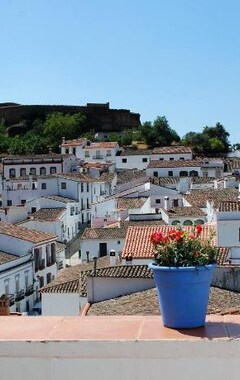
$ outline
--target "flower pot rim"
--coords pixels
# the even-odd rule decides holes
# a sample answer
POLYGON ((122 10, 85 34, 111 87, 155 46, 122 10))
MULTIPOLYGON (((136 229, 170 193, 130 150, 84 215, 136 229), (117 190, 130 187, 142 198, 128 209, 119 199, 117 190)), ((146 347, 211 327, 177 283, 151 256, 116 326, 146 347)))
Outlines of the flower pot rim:
POLYGON ((213 263, 200 266, 188 266, 190 267, 184 266, 177 267, 169 266, 161 266, 153 262, 149 264, 148 263, 148 268, 151 269, 155 269, 165 271, 195 271, 207 269, 212 269, 216 267, 217 265, 217 263, 213 263))

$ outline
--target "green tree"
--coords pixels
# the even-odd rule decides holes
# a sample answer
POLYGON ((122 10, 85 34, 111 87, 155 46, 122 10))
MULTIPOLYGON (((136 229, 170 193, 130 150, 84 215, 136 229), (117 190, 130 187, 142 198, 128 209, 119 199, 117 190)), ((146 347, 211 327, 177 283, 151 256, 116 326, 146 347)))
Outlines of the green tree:
POLYGON ((168 121, 165 116, 158 116, 154 121, 153 123, 149 122, 149 121, 144 123, 141 127, 141 133, 143 138, 148 146, 152 147, 159 146, 166 146, 180 141, 180 138, 176 131, 172 129, 169 125, 168 121))
POLYGON ((67 139, 71 139, 79 137, 84 131, 85 123, 85 116, 78 114, 71 115, 69 114, 63 114, 60 112, 55 112, 49 115, 48 115, 44 123, 44 127, 43 132, 44 136, 48 139, 54 150, 58 151, 59 147, 63 136, 67 139))

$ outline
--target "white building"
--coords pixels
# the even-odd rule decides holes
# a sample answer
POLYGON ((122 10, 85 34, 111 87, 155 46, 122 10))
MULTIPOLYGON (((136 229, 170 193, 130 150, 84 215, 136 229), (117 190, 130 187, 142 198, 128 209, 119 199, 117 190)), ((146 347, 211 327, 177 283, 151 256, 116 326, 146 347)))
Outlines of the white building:
POLYGON ((127 150, 123 151, 118 155, 116 157, 116 170, 131 169, 135 169, 142 170, 147 168, 151 160, 157 160, 161 161, 165 160, 170 161, 175 160, 173 161, 182 160, 192 160, 193 155, 192 154, 192 150, 190 147, 180 146, 164 146, 166 147, 155 148, 152 150, 147 150, 143 151, 139 150, 127 150))
POLYGON ((38 289, 51 281, 55 276, 57 271, 56 262, 56 236, 52 234, 29 229, 25 227, 4 222, 0 222, 0 250, 21 257, 31 254, 34 261, 34 290, 35 294, 34 299, 35 303, 38 299, 38 289))
POLYGON ((119 146, 117 142, 92 142, 88 140, 84 139, 67 140, 67 142, 63 137, 63 141, 60 147, 62 154, 74 154, 76 157, 84 162, 115 162, 117 153, 119 152, 119 146))
POLYGON ((74 155, 64 155, 51 153, 47 155, 21 155, 17 156, 15 155, 7 156, 2 159, 3 167, 3 177, 5 181, 11 178, 25 177, 30 175, 35 176, 41 175, 41 176, 50 174, 70 172, 75 166, 76 159, 74 155))
MULTIPOLYGON (((0 247, 0 295, 4 294, 9 298, 10 312, 27 312, 33 309, 34 301, 34 297, 33 295, 34 291, 33 280, 34 282, 33 263, 32 254, 30 253, 20 256, 16 254, 9 253, 3 252, 0 247)), ((0 244, 1 247, 1 241, 0 244)), ((17 254, 17 248, 16 251, 17 254)))
POLYGON ((147 176, 164 177, 173 177, 177 176, 184 177, 194 177, 192 176, 201 177, 211 177, 218 178, 223 176, 224 163, 220 160, 206 160, 202 161, 198 160, 177 160, 179 161, 171 160, 154 161, 149 163, 146 169, 147 176))

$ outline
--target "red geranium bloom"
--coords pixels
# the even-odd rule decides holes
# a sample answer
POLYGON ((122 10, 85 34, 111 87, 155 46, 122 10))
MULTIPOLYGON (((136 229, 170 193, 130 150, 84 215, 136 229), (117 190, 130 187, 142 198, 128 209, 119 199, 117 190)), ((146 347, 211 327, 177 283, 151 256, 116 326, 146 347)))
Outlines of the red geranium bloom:
POLYGON ((201 225, 197 225, 195 229, 196 233, 199 235, 202 231, 202 226, 201 225))

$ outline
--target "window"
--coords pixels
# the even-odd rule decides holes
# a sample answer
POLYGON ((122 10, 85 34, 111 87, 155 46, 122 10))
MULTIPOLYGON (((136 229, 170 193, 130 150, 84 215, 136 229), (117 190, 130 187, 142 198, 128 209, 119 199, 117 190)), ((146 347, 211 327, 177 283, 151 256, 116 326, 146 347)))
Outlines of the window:
POLYGON ((159 158, 159 161, 163 161, 165 159, 163 158, 159 158))
POLYGON ((188 176, 188 172, 186 171, 180 171, 179 176, 182 177, 187 177, 188 176))
POLYGON ((75 156, 76 152, 76 150, 75 146, 72 150, 72 152, 75 156))
POLYGON ((107 150, 106 156, 111 156, 111 150, 107 150))
POLYGON ((8 200, 7 202, 7 206, 12 206, 12 200, 8 200))
POLYGON ((31 213, 35 213, 37 211, 36 207, 32 207, 31 209, 31 213))
POLYGON ((41 185, 41 189, 47 189, 47 187, 46 183, 42 183, 41 185))
POLYGON ((9 170, 9 174, 10 178, 15 178, 16 176, 16 170, 13 168, 9 170))
POLYGON ((40 170, 40 175, 46 175, 46 168, 45 167, 41 167, 40 170))
POLYGON ((21 201, 21 205, 24 205, 26 202, 26 200, 22 199, 21 201))
POLYGON ((73 216, 74 214, 74 207, 71 207, 70 210, 70 215, 73 216))
POLYGON ((87 192, 89 192, 89 183, 87 183, 87 192))
POLYGON ((122 158, 122 163, 127 163, 127 158, 122 158))
POLYGON ((178 207, 179 206, 178 199, 173 199, 173 207, 178 207))
POLYGON ((172 157, 170 157, 169 160, 172 161, 175 159, 172 157))
POLYGON ((69 149, 67 147, 65 150, 65 154, 69 154, 69 149))
POLYGON ((100 152, 101 154, 100 150, 96 150, 96 158, 99 159, 101 158, 101 155, 100 152))
POLYGON ((179 160, 185 160, 185 158, 184 157, 180 157, 179 160))
POLYGON ((4 279, 5 293, 6 294, 8 295, 10 292, 9 288, 10 280, 11 279, 6 279, 5 281, 4 279))
POLYGON ((67 187, 67 186, 66 182, 61 182, 61 189, 66 189, 67 187))
POLYGON ((56 247, 55 243, 52 243, 51 246, 51 259, 52 263, 55 263, 56 261, 56 247))
POLYGON ((160 204, 161 202, 161 200, 160 199, 156 199, 156 204, 160 204))
POLYGON ((20 175, 21 177, 26 176, 26 168, 20 168, 20 175))
POLYGON ((173 171, 168 171, 168 176, 171 176, 169 177, 173 176, 173 171))
POLYGON ((81 183, 81 192, 84 192, 84 183, 81 183))
POLYGON ((36 175, 36 168, 30 168, 30 170, 29 174, 32 175, 36 175))
POLYGON ((147 162, 147 158, 142 158, 142 162, 147 162))
POLYGON ((85 157, 90 157, 90 153, 87 149, 85 152, 85 157))
POLYGON ((156 171, 154 171, 153 174, 154 177, 158 177, 158 172, 156 171))
POLYGON ((51 272, 47 273, 47 284, 51 282, 52 278, 52 274, 50 273, 51 272))
POLYGON ((121 244, 121 241, 117 241, 117 244, 121 244))
POLYGON ((50 174, 55 174, 57 171, 56 167, 50 167, 50 174))

